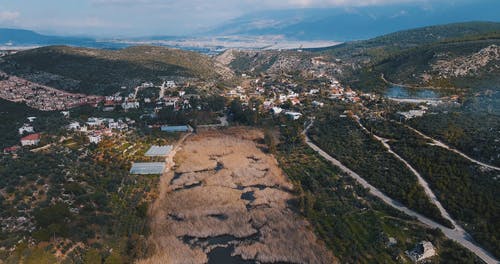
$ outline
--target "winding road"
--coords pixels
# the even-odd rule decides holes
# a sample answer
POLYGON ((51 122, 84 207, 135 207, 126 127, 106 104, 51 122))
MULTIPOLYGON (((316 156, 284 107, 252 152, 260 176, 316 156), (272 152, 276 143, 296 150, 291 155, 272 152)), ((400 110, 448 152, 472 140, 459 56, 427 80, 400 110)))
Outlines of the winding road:
POLYGON ((487 263, 500 263, 497 259, 485 250, 471 241, 471 237, 461 229, 457 228, 453 229, 448 228, 404 206, 399 202, 389 197, 363 179, 360 175, 354 172, 324 151, 311 141, 306 132, 313 126, 313 122, 311 122, 302 133, 305 137, 306 144, 327 160, 339 168, 348 175, 356 180, 359 184, 368 189, 371 194, 377 197, 390 206, 411 216, 416 218, 421 222, 432 228, 437 228, 441 230, 447 238, 455 241, 475 254, 480 258, 487 263))

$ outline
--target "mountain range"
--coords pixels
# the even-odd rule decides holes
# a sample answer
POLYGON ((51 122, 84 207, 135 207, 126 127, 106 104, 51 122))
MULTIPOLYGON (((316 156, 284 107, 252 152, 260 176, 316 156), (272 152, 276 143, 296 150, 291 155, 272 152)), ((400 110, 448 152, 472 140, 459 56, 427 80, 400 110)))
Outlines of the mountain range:
POLYGON ((367 39, 393 32, 427 26, 469 21, 483 21, 500 22, 500 1, 492 0, 485 0, 479 4, 472 2, 442 2, 429 4, 423 3, 410 3, 385 6, 374 6, 323 8, 309 8, 261 11, 247 14, 228 21, 224 21, 218 26, 187 36, 173 36, 165 35, 122 38, 118 41, 111 39, 97 40, 91 37, 57 36, 50 36, 23 29, 0 29, 0 45, 28 46, 67 45, 75 46, 114 49, 129 46, 128 42, 141 41, 183 40, 187 37, 197 39, 218 36, 241 36, 248 37, 279 36, 285 40, 311 41, 316 40, 350 41, 354 40, 367 39))
POLYGON ((205 33, 211 35, 252 35, 256 36, 267 35, 281 35, 289 39, 306 40, 318 40, 316 39, 343 41, 366 39, 402 30, 432 25, 454 23, 468 21, 495 21, 500 22, 500 16, 498 12, 500 8, 500 1, 492 0, 478 4, 473 2, 452 4, 443 2, 430 5, 411 3, 387 6, 373 6, 346 8, 301 9, 275 10, 249 14, 223 23, 219 26, 205 33))

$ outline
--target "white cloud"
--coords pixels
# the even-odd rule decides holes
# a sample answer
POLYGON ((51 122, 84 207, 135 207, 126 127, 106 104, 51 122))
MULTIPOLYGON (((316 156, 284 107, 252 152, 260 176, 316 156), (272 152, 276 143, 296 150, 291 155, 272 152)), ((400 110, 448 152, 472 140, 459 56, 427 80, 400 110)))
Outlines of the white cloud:
POLYGON ((11 21, 13 21, 17 19, 20 15, 20 13, 16 11, 0 11, 0 22, 11 21))

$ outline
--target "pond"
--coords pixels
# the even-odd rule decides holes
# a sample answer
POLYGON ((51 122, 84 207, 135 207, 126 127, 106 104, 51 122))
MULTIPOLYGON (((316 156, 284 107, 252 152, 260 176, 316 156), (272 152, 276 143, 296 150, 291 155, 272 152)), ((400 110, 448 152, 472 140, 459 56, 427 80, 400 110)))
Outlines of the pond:
POLYGON ((385 96, 386 96, 390 98, 401 99, 437 99, 441 97, 439 93, 434 90, 430 89, 412 88, 408 88, 400 86, 392 86, 386 91, 385 96))

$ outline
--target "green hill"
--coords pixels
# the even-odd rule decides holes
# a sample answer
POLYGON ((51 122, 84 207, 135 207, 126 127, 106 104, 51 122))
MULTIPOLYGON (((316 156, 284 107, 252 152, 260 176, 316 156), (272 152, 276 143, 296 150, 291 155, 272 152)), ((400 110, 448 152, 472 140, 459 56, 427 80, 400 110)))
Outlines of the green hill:
POLYGON ((108 94, 115 92, 122 86, 132 86, 144 81, 157 81, 162 78, 178 77, 208 79, 217 78, 216 67, 210 57, 198 53, 161 47, 143 46, 132 47, 120 50, 108 50, 81 48, 62 46, 51 46, 21 52, 4 58, 4 60, 0 65, 0 69, 12 74, 19 75, 28 79, 66 90, 85 93, 108 94))

